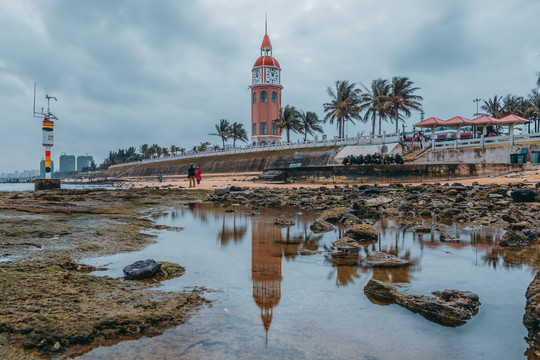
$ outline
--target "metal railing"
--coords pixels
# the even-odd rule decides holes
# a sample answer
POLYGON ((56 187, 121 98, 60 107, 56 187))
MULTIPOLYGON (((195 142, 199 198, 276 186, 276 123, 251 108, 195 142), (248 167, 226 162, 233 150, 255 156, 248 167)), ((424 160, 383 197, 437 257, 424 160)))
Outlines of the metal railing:
POLYGON ((494 146, 513 145, 521 143, 536 142, 540 143, 540 132, 538 133, 530 133, 517 135, 513 134, 508 135, 491 137, 481 136, 480 138, 452 140, 446 141, 435 141, 432 145, 434 150, 466 148, 477 147, 484 148, 487 146, 494 146))
POLYGON ((328 139, 324 135, 322 139, 316 138, 313 140, 290 142, 291 143, 283 142, 261 146, 257 146, 249 145, 241 147, 231 147, 224 149, 209 149, 203 152, 199 152, 189 151, 183 154, 173 155, 157 158, 145 159, 134 162, 123 163, 112 165, 109 168, 121 167, 126 166, 184 159, 212 156, 220 156, 224 155, 267 151, 278 150, 322 147, 333 146, 360 145, 379 145, 387 143, 392 143, 399 142, 401 135, 400 133, 395 133, 387 134, 384 132, 380 135, 372 135, 351 137, 328 139))

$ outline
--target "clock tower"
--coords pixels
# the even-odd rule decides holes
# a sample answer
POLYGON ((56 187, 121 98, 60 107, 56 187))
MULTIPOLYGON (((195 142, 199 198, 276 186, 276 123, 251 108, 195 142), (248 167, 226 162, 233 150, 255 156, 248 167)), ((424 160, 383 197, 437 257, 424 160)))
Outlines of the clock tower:
POLYGON ((252 145, 260 146, 264 146, 276 144, 281 141, 281 129, 274 124, 274 120, 279 119, 281 106, 281 69, 277 60, 272 57, 272 46, 265 26, 265 33, 260 50, 260 56, 256 61, 252 70, 251 101, 251 131, 252 145))

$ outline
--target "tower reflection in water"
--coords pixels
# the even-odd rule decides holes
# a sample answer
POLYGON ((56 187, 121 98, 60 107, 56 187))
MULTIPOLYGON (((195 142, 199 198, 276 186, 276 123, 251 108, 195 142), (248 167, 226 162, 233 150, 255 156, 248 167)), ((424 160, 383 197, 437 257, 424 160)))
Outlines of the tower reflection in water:
POLYGON ((281 229, 273 226, 268 226, 259 218, 254 218, 252 222, 252 275, 253 297, 255 302, 260 309, 262 322, 266 333, 266 339, 268 339, 268 332, 272 321, 273 313, 273 309, 279 304, 281 297, 281 283, 282 279, 281 256, 281 229))

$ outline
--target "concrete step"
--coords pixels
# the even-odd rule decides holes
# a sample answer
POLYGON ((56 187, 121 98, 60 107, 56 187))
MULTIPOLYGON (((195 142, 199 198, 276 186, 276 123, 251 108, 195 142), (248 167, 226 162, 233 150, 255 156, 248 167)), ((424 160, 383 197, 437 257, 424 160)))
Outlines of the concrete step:
POLYGON ((266 170, 258 176, 258 181, 264 181, 281 182, 285 182, 285 175, 286 175, 285 171, 277 170, 266 170))

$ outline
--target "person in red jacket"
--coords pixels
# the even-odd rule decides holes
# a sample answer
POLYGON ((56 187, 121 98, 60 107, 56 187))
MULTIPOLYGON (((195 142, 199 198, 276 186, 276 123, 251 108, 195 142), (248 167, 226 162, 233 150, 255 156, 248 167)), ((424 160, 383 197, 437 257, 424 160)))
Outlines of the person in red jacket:
POLYGON ((201 172, 202 172, 199 165, 198 164, 195 170, 195 177, 197 181, 197 184, 200 184, 201 178, 201 172))

